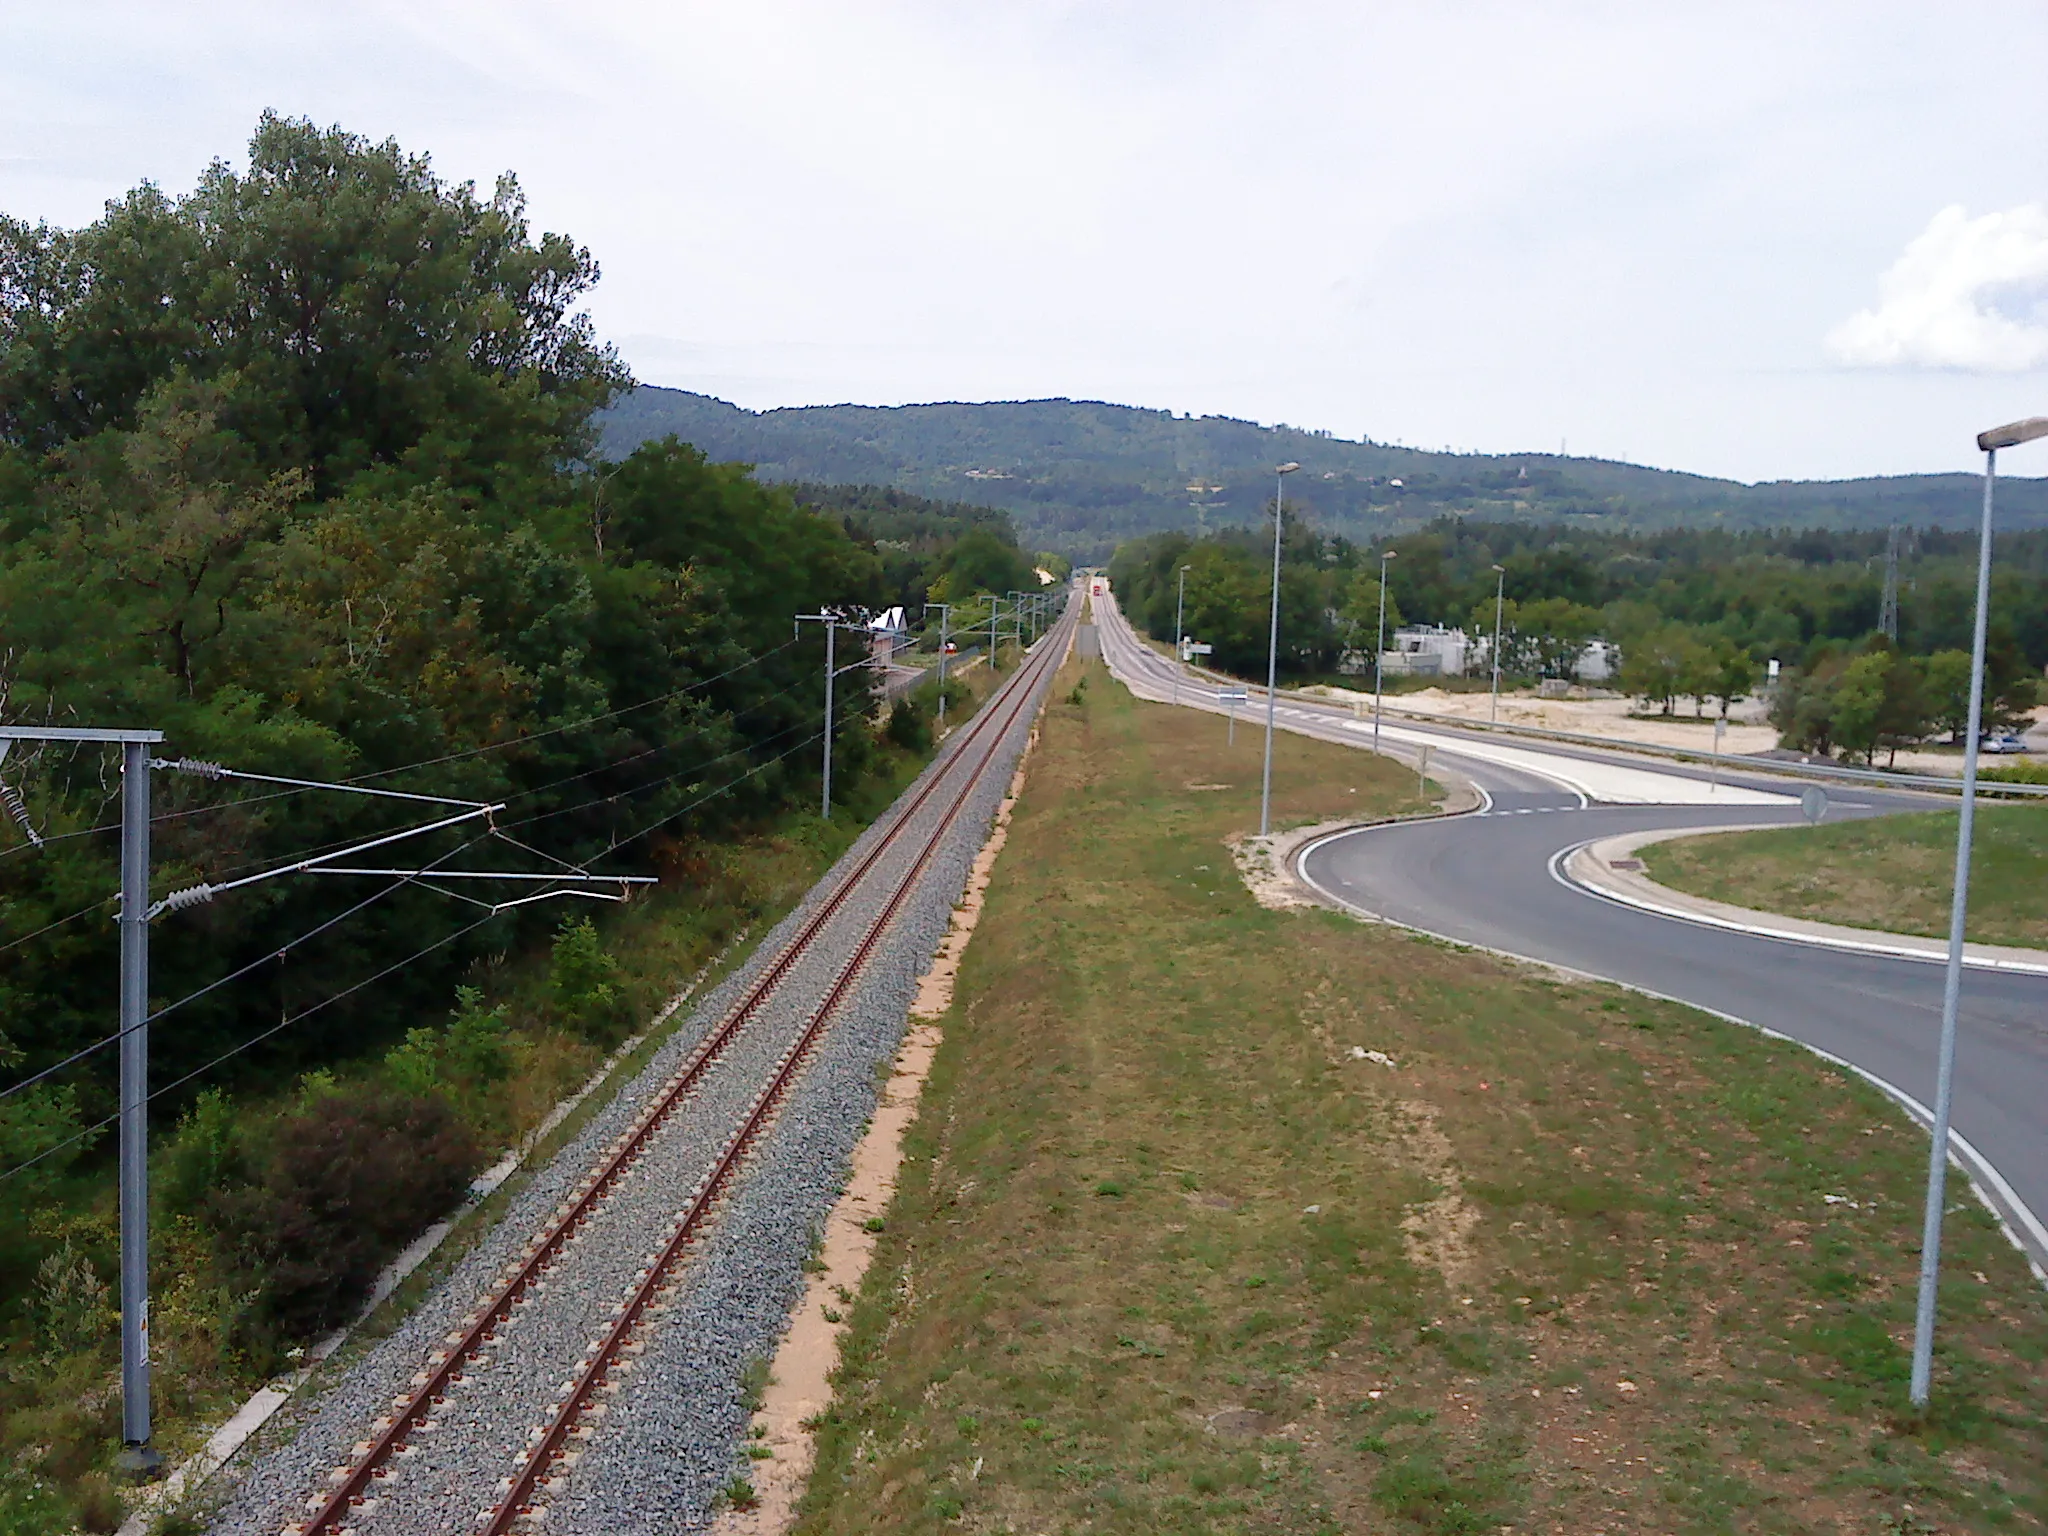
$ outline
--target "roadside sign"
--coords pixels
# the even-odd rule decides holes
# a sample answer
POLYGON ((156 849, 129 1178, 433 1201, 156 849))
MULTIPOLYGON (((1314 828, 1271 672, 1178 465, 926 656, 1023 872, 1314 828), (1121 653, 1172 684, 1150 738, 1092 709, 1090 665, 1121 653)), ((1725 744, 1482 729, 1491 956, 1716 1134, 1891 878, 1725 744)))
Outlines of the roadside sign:
POLYGON ((1248 701, 1248 691, 1243 689, 1234 690, 1218 690, 1215 695, 1216 702, 1227 705, 1229 722, 1227 740, 1229 744, 1234 745, 1235 718, 1238 705, 1248 701))
POLYGON ((1810 786, 1804 790, 1801 799, 1802 811, 1809 824, 1817 825, 1825 816, 1829 803, 1826 791, 1819 786, 1810 786))

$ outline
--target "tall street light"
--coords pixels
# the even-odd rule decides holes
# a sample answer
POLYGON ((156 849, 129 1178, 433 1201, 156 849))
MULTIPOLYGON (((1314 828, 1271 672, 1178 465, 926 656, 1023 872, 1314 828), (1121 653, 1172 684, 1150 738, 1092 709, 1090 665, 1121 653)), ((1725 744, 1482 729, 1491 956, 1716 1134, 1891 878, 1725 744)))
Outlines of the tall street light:
POLYGON ((1492 651, 1492 683, 1489 724, 1497 723, 1497 712, 1501 673, 1501 650, 1502 620, 1504 604, 1504 565, 1494 564, 1491 569, 1497 574, 1496 620, 1492 651))
POLYGON ((1925 1407, 1929 1394, 1951 1114, 1953 1075, 1978 766, 1986 640, 1996 451, 2048 436, 2048 417, 2035 417, 1979 433, 1976 444, 1986 454, 1978 558, 1970 698, 1943 1001, 1934 1120, 1929 1165, 1910 1390, 1913 1407, 1925 1407))
POLYGON ((1183 616, 1184 612, 1185 576, 1191 566, 1183 564, 1178 567, 1178 588, 1175 631, 1176 637, 1176 664, 1173 674, 1173 703, 1177 705, 1181 667, 1186 660, 1183 616))
POLYGON ((1398 552, 1389 550, 1380 555, 1378 620, 1378 637, 1375 656, 1375 706, 1373 736, 1373 750, 1378 753, 1380 742, 1381 717, 1383 705, 1383 667, 1388 564, 1398 552))
POLYGON ((1277 670, 1277 636, 1280 602, 1281 543, 1284 518, 1284 476, 1300 469, 1298 462, 1289 461, 1276 467, 1275 527, 1273 557, 1266 724, 1262 778, 1260 836, 1268 836, 1270 825, 1270 791, 1275 720, 1275 694, 1277 670))

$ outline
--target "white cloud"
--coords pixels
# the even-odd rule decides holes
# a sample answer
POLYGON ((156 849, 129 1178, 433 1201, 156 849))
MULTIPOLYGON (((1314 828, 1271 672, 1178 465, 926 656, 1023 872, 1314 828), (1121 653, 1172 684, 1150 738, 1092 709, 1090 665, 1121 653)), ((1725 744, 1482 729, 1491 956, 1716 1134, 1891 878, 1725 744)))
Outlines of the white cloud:
POLYGON ((2048 205, 2036 203, 1971 218, 1960 204, 1941 209, 1881 280, 1879 305, 1853 314, 1830 333, 1826 345, 1835 359, 1854 366, 1943 368, 1980 372, 2015 372, 2048 366, 2048 205))

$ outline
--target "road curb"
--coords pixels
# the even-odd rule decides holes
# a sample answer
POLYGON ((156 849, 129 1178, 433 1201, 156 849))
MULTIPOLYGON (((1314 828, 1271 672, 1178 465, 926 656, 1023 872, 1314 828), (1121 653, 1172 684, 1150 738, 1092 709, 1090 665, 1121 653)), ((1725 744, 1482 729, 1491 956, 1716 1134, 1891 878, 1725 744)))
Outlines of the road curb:
MULTIPOLYGON (((1307 842, 1292 855, 1291 873, 1301 885, 1320 894, 1326 903, 1359 919, 1400 929, 1464 949, 1484 953, 1577 980, 1612 985, 1641 996, 1686 1007, 1798 1047, 1862 1079, 1897 1104, 1918 1127, 1930 1131, 1934 1117, 1926 1105, 1890 1081, 1826 1049, 1754 1021, 1657 990, 1509 950, 1454 937, 1368 911, 1315 883, 1306 872, 1306 858, 1316 849, 1352 832, 1335 831, 1307 842)), ((2028 1264, 2037 1281, 2048 1288, 2048 1228, 1996 1168, 1964 1135, 1950 1128, 1951 1163, 1964 1174, 1974 1194, 2028 1264)))
MULTIPOLYGON (((1935 964, 1946 964, 1946 945, 1939 940, 1797 920, 1692 897, 1630 872, 1615 872, 1606 861, 1652 842, 1687 836, 1761 829, 1757 827, 1673 828, 1655 833, 1633 833, 1586 841, 1553 855, 1550 864, 1553 879, 1597 898, 1669 919, 1700 924, 1779 941, 1935 964)), ((2031 975, 2048 975, 2048 956, 2027 959, 2004 946, 1966 945, 1964 963, 1968 968, 2031 975)))

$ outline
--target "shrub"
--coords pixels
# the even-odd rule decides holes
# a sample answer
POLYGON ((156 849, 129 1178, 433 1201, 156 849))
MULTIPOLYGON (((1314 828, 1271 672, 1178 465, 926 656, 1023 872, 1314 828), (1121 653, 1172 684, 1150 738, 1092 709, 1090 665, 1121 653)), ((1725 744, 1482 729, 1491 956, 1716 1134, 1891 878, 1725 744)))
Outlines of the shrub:
POLYGON ((472 1125, 487 1119, 489 1098, 482 1090, 505 1079, 511 1072, 512 1059, 504 1007, 485 1007, 482 989, 465 986, 457 989, 457 1005, 445 1027, 422 1026, 409 1030, 404 1041, 385 1056, 385 1076, 399 1091, 416 1096, 440 1094, 461 1108, 472 1125))
POLYGON ((234 1106, 225 1093, 216 1088, 203 1091, 185 1112, 162 1155, 161 1169, 155 1180, 157 1194, 165 1209, 174 1213, 195 1213, 203 1210, 211 1193, 231 1181, 238 1167, 240 1150, 234 1106))
POLYGON ((111 1304, 109 1288, 100 1278, 89 1258, 76 1250, 68 1240, 39 1265, 34 1286, 34 1314, 38 1339, 48 1358, 89 1350, 111 1338, 118 1324, 111 1304))
POLYGON ((444 1099, 396 1093, 382 1087, 338 1088, 322 1084, 273 1127, 253 1184, 215 1194, 212 1215, 243 1266, 261 1279, 255 1307, 245 1323, 262 1344, 311 1335, 340 1322, 361 1304, 382 1265, 429 1223, 457 1205, 482 1162, 477 1142, 444 1099))
POLYGON ((628 1015, 616 961, 604 950, 594 923, 587 918, 565 920, 554 939, 548 988, 558 1018, 566 1027, 589 1036, 604 1037, 623 1031, 628 1015))
POLYGON ((929 750, 932 743, 932 723, 924 709, 910 697, 901 697, 894 703, 884 733, 891 744, 906 751, 919 753, 929 750))

